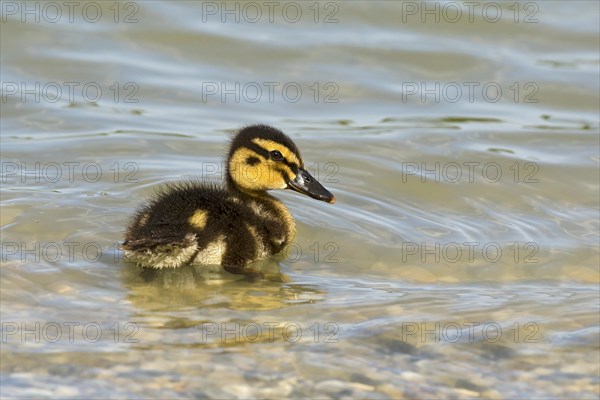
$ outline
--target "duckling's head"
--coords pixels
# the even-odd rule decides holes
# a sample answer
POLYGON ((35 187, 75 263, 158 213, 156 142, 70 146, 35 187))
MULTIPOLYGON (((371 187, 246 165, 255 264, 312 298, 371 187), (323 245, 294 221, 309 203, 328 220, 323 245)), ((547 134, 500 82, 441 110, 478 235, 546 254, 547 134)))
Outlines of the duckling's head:
POLYGON ((334 196, 306 171, 298 148, 290 138, 278 129, 264 125, 253 125, 241 129, 236 135, 231 143, 227 159, 227 179, 228 185, 250 193, 259 193, 267 190, 282 189, 291 189, 316 199, 330 203, 336 202, 334 196))

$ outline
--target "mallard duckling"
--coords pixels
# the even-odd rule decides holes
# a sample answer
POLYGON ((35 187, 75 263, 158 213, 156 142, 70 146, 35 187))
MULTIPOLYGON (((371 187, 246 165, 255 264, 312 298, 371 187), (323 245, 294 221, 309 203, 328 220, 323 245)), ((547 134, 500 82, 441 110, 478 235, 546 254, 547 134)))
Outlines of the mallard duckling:
POLYGON ((295 221, 281 201, 266 192, 270 189, 291 189, 316 199, 330 203, 336 202, 334 196, 306 171, 299 151, 293 141, 281 131, 267 125, 252 125, 239 130, 231 143, 226 162, 226 179, 223 185, 191 181, 166 185, 148 202, 135 213, 126 232, 124 244, 125 259, 143 267, 156 268, 176 268, 191 264, 221 264, 229 273, 253 275, 257 272, 244 268, 250 263, 279 253, 295 236, 295 221))

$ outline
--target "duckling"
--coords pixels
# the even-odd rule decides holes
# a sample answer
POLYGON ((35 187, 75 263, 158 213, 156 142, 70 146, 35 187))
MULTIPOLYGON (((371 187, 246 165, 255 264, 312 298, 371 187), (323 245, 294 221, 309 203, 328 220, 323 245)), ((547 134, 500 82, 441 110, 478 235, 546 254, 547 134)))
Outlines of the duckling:
POLYGON ((298 148, 290 138, 278 129, 264 125, 253 125, 240 129, 232 140, 227 156, 225 182, 219 185, 207 182, 191 181, 168 184, 160 189, 157 194, 134 214, 126 231, 123 247, 126 260, 148 268, 177 268, 192 264, 219 264, 230 273, 255 276, 257 272, 245 267, 251 262, 267 258, 282 251, 293 239, 296 231, 294 219, 284 204, 266 191, 270 190, 290 189, 324 202, 335 203, 335 197, 306 171, 298 148))

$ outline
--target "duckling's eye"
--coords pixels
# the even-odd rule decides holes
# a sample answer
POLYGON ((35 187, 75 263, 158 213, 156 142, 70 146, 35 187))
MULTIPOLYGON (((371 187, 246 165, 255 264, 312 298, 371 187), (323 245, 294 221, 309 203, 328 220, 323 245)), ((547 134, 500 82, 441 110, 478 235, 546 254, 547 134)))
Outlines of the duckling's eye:
POLYGON ((270 152, 271 157, 270 158, 275 161, 281 161, 284 159, 281 153, 277 150, 274 150, 270 152))

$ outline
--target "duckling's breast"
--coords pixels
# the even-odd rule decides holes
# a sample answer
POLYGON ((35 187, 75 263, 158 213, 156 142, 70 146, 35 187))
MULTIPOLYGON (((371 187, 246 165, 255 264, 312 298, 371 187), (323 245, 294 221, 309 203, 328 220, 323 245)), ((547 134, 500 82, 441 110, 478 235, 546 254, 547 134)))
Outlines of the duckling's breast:
POLYGON ((294 219, 284 204, 274 197, 267 195, 254 199, 247 204, 252 213, 252 217, 247 221, 247 225, 257 245, 257 259, 265 258, 278 253, 284 249, 294 238, 296 232, 294 219))

